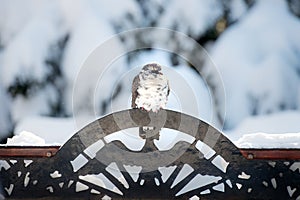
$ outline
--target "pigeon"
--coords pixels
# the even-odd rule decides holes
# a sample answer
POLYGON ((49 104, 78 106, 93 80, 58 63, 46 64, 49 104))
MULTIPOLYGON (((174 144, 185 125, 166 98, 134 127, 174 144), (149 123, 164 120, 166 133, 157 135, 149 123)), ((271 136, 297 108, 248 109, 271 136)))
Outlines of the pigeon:
POLYGON ((134 79, 132 85, 132 108, 137 108, 148 111, 157 112, 161 109, 165 108, 168 100, 168 96, 170 92, 169 82, 166 76, 161 72, 162 68, 160 64, 156 63, 151 63, 144 65, 141 71, 134 79))

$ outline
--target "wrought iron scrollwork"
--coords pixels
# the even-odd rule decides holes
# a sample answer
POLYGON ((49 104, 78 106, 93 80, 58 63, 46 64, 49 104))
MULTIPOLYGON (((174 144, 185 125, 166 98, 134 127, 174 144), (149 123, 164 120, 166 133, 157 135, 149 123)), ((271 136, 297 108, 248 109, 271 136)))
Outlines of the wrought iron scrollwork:
POLYGON ((100 199, 257 199, 300 199, 300 161, 292 161, 276 160, 272 161, 262 160, 248 160, 244 158, 237 147, 219 131, 201 120, 185 114, 168 110, 162 110, 157 113, 150 113, 136 109, 131 109, 110 114, 91 123, 75 134, 60 149, 55 156, 48 158, 26 157, 6 157, 0 158, 0 171, 2 191, 5 197, 14 199, 23 198, 37 198, 100 199), (121 140, 108 141, 105 136, 132 128, 139 128, 146 137, 142 149, 134 150, 127 147, 121 140), (194 138, 191 142, 180 141, 167 150, 160 150, 154 142, 162 129, 177 130, 194 138))

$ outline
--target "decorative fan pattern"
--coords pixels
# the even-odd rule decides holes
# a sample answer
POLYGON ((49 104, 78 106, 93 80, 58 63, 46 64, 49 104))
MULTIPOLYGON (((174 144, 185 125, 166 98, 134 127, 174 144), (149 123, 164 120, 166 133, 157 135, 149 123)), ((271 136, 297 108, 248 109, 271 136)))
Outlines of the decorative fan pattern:
POLYGON ((178 112, 163 110, 158 113, 149 113, 134 109, 111 114, 93 122, 78 132, 60 149, 56 155, 50 158, 30 158, 12 157, 0 158, 0 175, 4 195, 8 198, 34 198, 51 197, 75 199, 197 199, 300 199, 300 161, 284 161, 246 160, 235 146, 221 133, 207 124, 195 118, 178 112), (126 129, 146 126, 152 127, 151 137, 147 138, 144 147, 140 150, 131 150, 120 141, 106 141, 105 136, 126 129), (192 142, 180 141, 169 150, 160 150, 155 146, 153 139, 162 128, 173 129, 192 136, 195 138, 192 142))

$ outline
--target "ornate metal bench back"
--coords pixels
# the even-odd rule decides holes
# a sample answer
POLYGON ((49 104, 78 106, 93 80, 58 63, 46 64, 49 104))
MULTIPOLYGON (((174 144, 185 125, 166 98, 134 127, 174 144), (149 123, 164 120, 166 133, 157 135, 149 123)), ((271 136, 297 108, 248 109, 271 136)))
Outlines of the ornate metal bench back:
POLYGON ((86 199, 188 199, 279 199, 300 199, 300 161, 289 161, 275 160, 271 162, 264 160, 248 160, 243 157, 238 149, 223 135, 217 130, 203 121, 181 113, 168 110, 162 110, 157 113, 150 113, 135 109, 130 109, 108 115, 91 123, 77 133, 51 158, 30 158, 14 157, 0 158, 1 182, 3 189, 3 194, 8 198, 40 198, 47 197, 51 198, 86 199), (120 141, 106 142, 105 136, 123 130, 137 127, 150 127, 145 144, 141 150, 132 150, 120 141), (181 141, 168 150, 159 150, 153 142, 162 127, 176 130, 195 137, 192 143, 181 141))

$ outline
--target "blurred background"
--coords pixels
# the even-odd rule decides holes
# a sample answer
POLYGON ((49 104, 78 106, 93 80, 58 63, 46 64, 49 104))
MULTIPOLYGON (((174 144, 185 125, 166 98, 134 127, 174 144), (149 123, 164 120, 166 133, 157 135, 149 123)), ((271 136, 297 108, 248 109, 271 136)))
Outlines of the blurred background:
MULTIPOLYGON (((5 143, 7 138, 24 130, 32 132, 46 139, 47 143, 62 143, 79 128, 73 123, 74 109, 80 110, 83 116, 94 114, 99 117, 113 111, 129 108, 131 80, 135 68, 149 61, 156 61, 170 67, 186 81, 191 90, 180 96, 181 100, 189 101, 192 94, 199 111, 192 114, 216 126, 227 134, 232 140, 236 140, 244 134, 257 132, 278 133, 300 133, 300 0, 294 0, 169 0, 99 0, 54 0, 50 1, 42 0, 0 0, 0 139, 5 143), (184 34, 192 38, 205 48, 202 53, 196 50, 198 45, 184 43, 173 34, 162 36, 155 34, 143 34, 139 32, 128 34, 116 41, 110 51, 131 49, 143 44, 150 47, 125 54, 107 69, 99 66, 98 70, 102 70, 105 76, 95 92, 90 89, 88 76, 79 83, 88 87, 74 99, 72 98, 74 83, 82 65, 93 50, 117 33, 143 27, 157 27, 170 29, 184 34), (173 53, 155 49, 157 43, 166 43, 175 53, 184 49, 186 57, 193 57, 201 67, 196 70, 190 62, 173 53), (96 107, 92 110, 86 100, 93 97, 96 107)), ((168 107, 176 109, 176 95, 181 89, 176 84, 176 75, 170 75, 170 83, 174 85, 173 96, 168 107)), ((187 106, 186 110, 182 107, 183 112, 189 113, 195 108, 187 106)))

